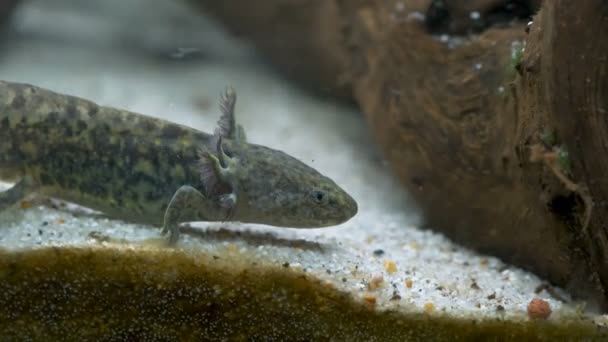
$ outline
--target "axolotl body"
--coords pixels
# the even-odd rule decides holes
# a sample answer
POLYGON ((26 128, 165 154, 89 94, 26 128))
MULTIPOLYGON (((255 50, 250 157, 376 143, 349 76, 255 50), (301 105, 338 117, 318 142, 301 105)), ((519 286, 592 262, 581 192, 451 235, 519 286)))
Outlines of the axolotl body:
POLYGON ((0 193, 0 210, 4 210, 33 192, 75 203, 101 212, 114 218, 160 226, 163 234, 169 233, 169 244, 179 241, 179 223, 199 221, 234 221, 297 228, 319 228, 341 224, 357 214, 357 202, 332 180, 299 160, 281 151, 248 142, 242 127, 235 122, 236 92, 227 87, 220 99, 221 116, 214 133, 207 133, 179 124, 119 109, 101 106, 82 98, 60 94, 27 84, 0 82, 0 179, 16 182, 12 187, 0 193))

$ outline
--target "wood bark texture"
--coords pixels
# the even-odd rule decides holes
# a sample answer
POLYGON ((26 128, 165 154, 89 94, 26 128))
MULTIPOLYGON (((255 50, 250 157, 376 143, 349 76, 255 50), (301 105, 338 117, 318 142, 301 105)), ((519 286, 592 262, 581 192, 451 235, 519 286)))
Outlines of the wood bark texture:
POLYGON ((379 145, 406 189, 411 192, 423 211, 427 226, 440 231, 460 243, 537 273, 600 309, 608 308, 606 289, 608 285, 608 121, 608 2, 600 0, 578 1, 486 1, 276 0, 257 2, 196 0, 197 4, 220 19, 234 32, 254 41, 262 51, 291 76, 339 96, 351 97, 360 106, 379 145), (511 21, 504 14, 513 11, 513 3, 525 3, 533 12, 540 6, 530 25, 520 11, 511 21), (494 18, 469 26, 467 18, 494 18))

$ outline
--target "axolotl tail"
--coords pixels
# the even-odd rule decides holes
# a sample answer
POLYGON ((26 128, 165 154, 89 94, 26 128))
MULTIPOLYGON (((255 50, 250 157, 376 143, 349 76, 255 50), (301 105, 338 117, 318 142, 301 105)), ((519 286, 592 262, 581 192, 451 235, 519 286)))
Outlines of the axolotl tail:
POLYGON ((4 82, 0 81, 0 181, 18 181, 27 175, 40 194, 73 202, 120 217, 137 212, 139 219, 147 219, 153 211, 155 221, 162 216, 163 208, 177 189, 184 184, 198 186, 200 182, 200 173, 198 169, 198 150, 211 142, 211 136, 197 130, 164 120, 106 106, 101 106, 82 98, 61 94, 26 84, 4 82))

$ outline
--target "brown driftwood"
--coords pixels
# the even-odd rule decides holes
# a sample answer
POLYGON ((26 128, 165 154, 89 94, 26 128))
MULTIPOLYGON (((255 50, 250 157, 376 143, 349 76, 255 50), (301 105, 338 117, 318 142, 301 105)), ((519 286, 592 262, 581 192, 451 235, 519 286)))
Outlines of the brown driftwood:
MULTIPOLYGON (((483 16, 510 1, 448 1, 452 24, 443 22, 431 10, 436 2, 420 0, 393 2, 378 0, 271 0, 249 4, 234 0, 217 1, 198 0, 206 9, 220 18, 234 31, 251 39, 282 68, 305 82, 351 96, 360 105, 379 144, 406 188, 413 194, 424 212, 427 224, 461 243, 533 271, 603 309, 607 308, 608 269, 607 264, 608 182, 607 133, 608 96, 608 2, 597 0, 577 2, 564 0, 545 1, 529 28, 525 20, 490 23, 468 29, 463 14, 476 9, 483 16), (442 28, 448 33, 479 32, 474 37, 462 35, 465 44, 455 44, 456 40, 441 41, 437 36, 442 28)), ((529 6, 538 6, 540 1, 530 1, 529 6)))

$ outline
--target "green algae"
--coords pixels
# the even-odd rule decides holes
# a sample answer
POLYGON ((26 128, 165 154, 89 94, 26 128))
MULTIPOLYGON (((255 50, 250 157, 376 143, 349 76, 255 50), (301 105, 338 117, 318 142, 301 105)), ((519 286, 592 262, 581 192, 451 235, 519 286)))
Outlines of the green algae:
POLYGON ((500 320, 477 321, 377 310, 310 276, 288 268, 264 266, 237 258, 210 256, 166 249, 92 248, 51 248, 17 252, 0 251, 0 340, 144 340, 148 341, 163 340, 326 340, 373 341, 540 340, 599 339, 608 337, 604 331, 587 321, 581 320, 558 322, 516 322, 500 320))

